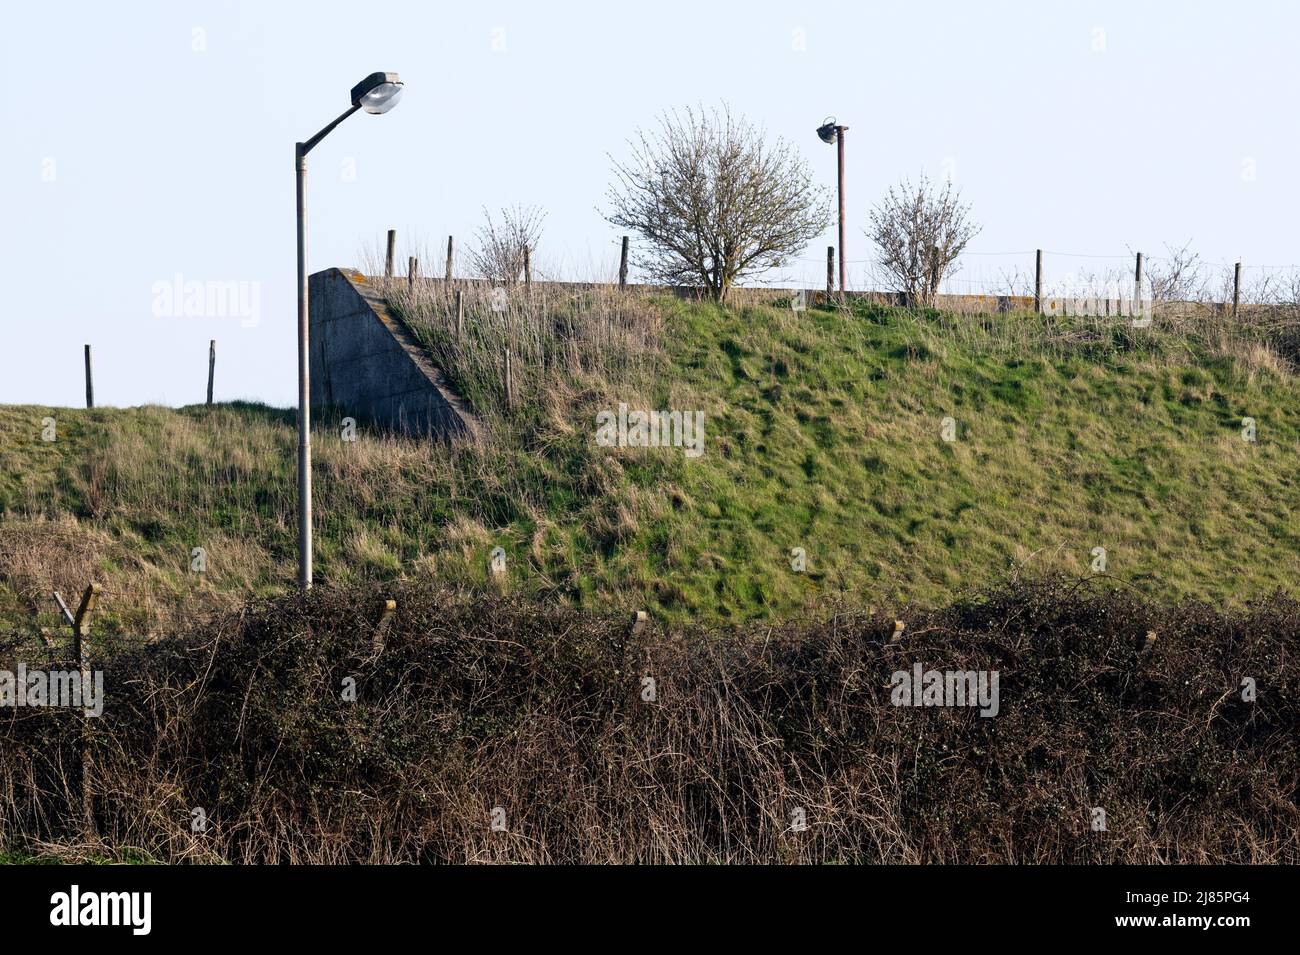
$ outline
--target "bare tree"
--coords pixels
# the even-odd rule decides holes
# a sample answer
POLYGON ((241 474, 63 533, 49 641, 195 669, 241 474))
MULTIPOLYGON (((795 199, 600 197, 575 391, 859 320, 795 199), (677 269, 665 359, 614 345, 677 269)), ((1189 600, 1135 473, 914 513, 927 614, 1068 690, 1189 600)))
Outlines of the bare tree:
POLYGON ((526 250, 535 250, 542 234, 542 225, 546 215, 539 207, 517 206, 501 209, 499 225, 488 210, 484 208, 484 224, 476 233, 476 246, 469 251, 472 267, 479 275, 497 284, 512 285, 519 281, 523 271, 526 250))
POLYGON ((664 283, 703 286, 712 298, 724 301, 730 289, 750 275, 782 265, 827 227, 830 209, 824 191, 814 185, 805 162, 782 139, 767 145, 760 131, 725 109, 708 113, 689 110, 662 115, 657 131, 638 133, 629 162, 614 162, 615 182, 607 192, 611 210, 606 218, 613 224, 636 231, 648 241, 648 249, 637 254, 636 265, 664 283))
POLYGON ((980 226, 968 220, 969 205, 963 205, 949 182, 938 192, 923 175, 915 188, 906 179, 871 210, 871 228, 866 234, 882 251, 881 265, 887 280, 907 296, 909 304, 931 305, 943 279, 968 243, 980 230, 980 226))

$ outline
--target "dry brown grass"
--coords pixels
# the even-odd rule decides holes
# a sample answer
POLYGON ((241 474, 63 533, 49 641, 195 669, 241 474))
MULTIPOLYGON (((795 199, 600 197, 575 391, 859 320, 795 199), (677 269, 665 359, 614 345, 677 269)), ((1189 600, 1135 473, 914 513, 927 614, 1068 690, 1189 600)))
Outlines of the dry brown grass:
POLYGON ((485 281, 379 280, 389 302, 410 325, 440 367, 480 413, 494 415, 506 413, 505 352, 510 351, 515 389, 515 408, 538 403, 554 403, 565 394, 592 389, 629 398, 639 395, 662 366, 662 311, 654 305, 651 293, 609 284, 540 282, 531 285, 492 285, 485 281))

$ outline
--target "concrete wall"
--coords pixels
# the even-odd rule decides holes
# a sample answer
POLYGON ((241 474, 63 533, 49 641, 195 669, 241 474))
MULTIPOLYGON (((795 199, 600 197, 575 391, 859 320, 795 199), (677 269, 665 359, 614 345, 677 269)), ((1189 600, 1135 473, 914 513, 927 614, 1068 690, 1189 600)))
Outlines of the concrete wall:
POLYGON ((452 388, 407 327, 388 310, 377 286, 357 271, 333 268, 309 276, 310 364, 311 404, 313 411, 333 410, 381 428, 414 436, 477 440, 482 432, 471 408, 452 388))

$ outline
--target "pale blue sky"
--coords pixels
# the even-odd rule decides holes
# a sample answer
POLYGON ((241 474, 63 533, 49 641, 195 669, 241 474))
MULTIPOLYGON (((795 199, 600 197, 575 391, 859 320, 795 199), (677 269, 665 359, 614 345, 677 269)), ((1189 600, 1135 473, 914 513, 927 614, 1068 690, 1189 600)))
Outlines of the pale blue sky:
MULTIPOLYGON (((830 113, 848 125, 849 261, 872 255, 862 230, 869 204, 902 176, 951 174, 985 227, 971 249, 989 251, 1053 250, 1118 255, 1190 240, 1207 259, 1262 264, 1300 263, 1295 223, 1300 208, 1296 5, 1283 3, 934 3, 700 2, 685 3, 79 3, 10 5, 0 40, 5 147, 0 153, 5 288, 0 351, 0 403, 83 404, 82 344, 94 344, 98 404, 191 403, 203 400, 208 339, 218 339, 217 396, 292 405, 296 391, 292 147, 346 108, 349 87, 371 71, 397 71, 406 83, 403 101, 387 116, 354 115, 312 153, 309 177, 311 270, 359 263, 359 251, 396 227, 403 261, 413 235, 439 250, 450 232, 467 244, 486 205, 536 204, 548 211, 540 262, 580 278, 614 268, 616 232, 600 216, 612 152, 666 107, 723 102, 799 148, 828 186, 834 183, 835 155, 812 131, 830 113), (259 283, 259 319, 156 316, 154 286, 180 273, 187 280, 259 283)), ((830 231, 785 275, 820 282, 830 231)), ((970 282, 987 277, 976 262, 965 273, 970 282)), ((1067 266, 1049 258, 1049 275, 1067 266)))

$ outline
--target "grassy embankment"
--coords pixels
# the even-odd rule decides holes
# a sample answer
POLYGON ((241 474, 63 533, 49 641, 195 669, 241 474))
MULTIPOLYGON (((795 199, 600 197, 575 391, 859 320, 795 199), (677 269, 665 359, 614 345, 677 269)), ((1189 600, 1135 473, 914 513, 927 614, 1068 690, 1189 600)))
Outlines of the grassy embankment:
MULTIPOLYGON (((473 300, 460 338, 440 298, 401 299, 394 300, 487 419, 493 438, 485 448, 454 448, 366 435, 345 443, 332 423, 322 421, 316 439, 317 579, 323 583, 431 577, 464 590, 488 585, 489 550, 505 547, 510 589, 586 608, 644 608, 670 622, 782 618, 833 595, 886 611, 908 601, 935 606, 1019 568, 1087 575, 1097 547, 1107 550, 1107 571, 1154 598, 1193 597, 1236 604, 1294 584, 1299 569, 1300 378, 1255 335, 1223 318, 1131 329, 1123 319, 1053 319, 1024 315, 956 317, 875 306, 806 311, 562 293, 497 312, 473 300), (595 414, 622 401, 633 407, 705 412, 704 454, 691 460, 678 449, 608 449, 595 445, 595 414), (494 358, 506 341, 514 342, 520 402, 506 411, 494 358), (804 548, 806 572, 791 569, 791 548, 804 548), (1242 440, 1244 417, 1256 421, 1257 442, 1242 440), (955 418, 956 440, 941 439, 943 418, 955 418)), ((97 627, 130 631, 158 629, 175 615, 291 586, 295 549, 294 431, 292 413, 243 403, 213 407, 105 409, 0 408, 0 620, 58 625, 48 591, 76 592, 92 577, 108 590, 97 627), (189 571, 194 547, 207 550, 207 573, 189 571), (57 441, 41 441, 41 419, 56 417, 57 441)))

